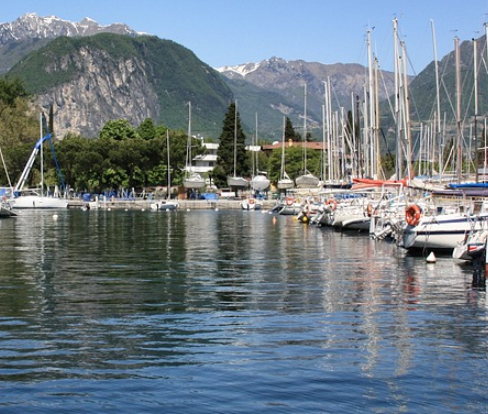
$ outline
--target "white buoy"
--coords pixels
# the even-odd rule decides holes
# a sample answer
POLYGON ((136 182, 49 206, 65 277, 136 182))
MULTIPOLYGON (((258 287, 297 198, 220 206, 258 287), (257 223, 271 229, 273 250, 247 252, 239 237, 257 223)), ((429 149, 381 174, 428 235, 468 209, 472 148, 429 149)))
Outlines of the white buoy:
POLYGON ((429 263, 434 263, 436 262, 436 258, 434 252, 432 252, 427 256, 426 261, 429 263))
POLYGON ((189 212, 190 210, 188 207, 186 211, 189 212))
POLYGON ((56 214, 55 214, 51 217, 53 217, 53 220, 57 220, 58 219, 58 215, 56 214))

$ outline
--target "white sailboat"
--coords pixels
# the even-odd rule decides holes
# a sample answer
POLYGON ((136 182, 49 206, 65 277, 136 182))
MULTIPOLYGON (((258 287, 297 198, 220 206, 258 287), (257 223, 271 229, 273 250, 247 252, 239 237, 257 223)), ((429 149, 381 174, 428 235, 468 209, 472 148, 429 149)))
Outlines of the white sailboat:
POLYGON ((47 133, 43 138, 43 128, 42 115, 41 113, 40 128, 40 138, 36 143, 20 177, 13 190, 13 197, 8 200, 13 209, 52 208, 68 208, 68 200, 59 197, 57 186, 53 195, 44 195, 43 145, 44 142, 51 139, 51 134, 47 133), (41 159, 41 181, 39 189, 24 189, 25 182, 30 173, 35 160, 39 152, 41 159))
POLYGON ((206 183, 204 179, 197 173, 192 171, 192 153, 191 149, 192 147, 191 124, 191 102, 188 102, 189 111, 188 124, 188 136, 187 153, 185 173, 185 177, 183 181, 184 187, 188 189, 200 189, 204 187, 206 183))
POLYGON ((277 183, 277 188, 280 190, 285 190, 290 189, 294 187, 294 182, 290 178, 286 172, 285 165, 285 139, 286 121, 286 117, 283 117, 283 127, 282 150, 282 154, 281 163, 280 178, 277 183))
POLYGON ((249 181, 243 177, 236 175, 237 159, 237 100, 235 103, 234 132, 234 155, 233 176, 227 176, 227 183, 229 187, 240 188, 247 188, 249 185, 249 181))
MULTIPOLYGON (((253 171, 253 177, 251 181, 251 188, 255 191, 263 191, 267 189, 270 185, 270 181, 266 173, 267 172, 259 171, 258 160, 257 154, 255 154, 255 151, 252 151, 253 171)), ((254 141, 254 146, 257 146, 258 138, 258 126, 257 113, 256 115, 256 133, 254 141)))
POLYGON ((169 134, 168 128, 166 132, 167 150, 167 196, 165 200, 161 200, 155 203, 152 203, 150 207, 154 210, 163 210, 161 211, 175 210, 179 207, 179 203, 175 200, 171 200, 171 176, 170 157, 169 134))
POLYGON ((314 175, 310 173, 307 169, 307 87, 305 83, 304 88, 304 131, 303 133, 304 137, 303 141, 304 155, 303 174, 299 176, 295 179, 296 186, 299 188, 310 188, 319 186, 320 179, 314 175))

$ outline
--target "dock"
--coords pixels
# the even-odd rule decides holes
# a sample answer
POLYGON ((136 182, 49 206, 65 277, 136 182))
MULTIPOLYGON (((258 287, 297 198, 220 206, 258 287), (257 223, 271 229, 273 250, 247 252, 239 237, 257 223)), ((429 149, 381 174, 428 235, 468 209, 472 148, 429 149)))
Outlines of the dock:
MULTIPOLYGON (((68 208, 89 208, 127 210, 149 210, 151 205, 156 201, 154 200, 132 199, 122 199, 106 200, 95 202, 94 201, 88 202, 78 199, 69 200, 68 208)), ((180 210, 240 210, 242 200, 228 199, 219 199, 215 200, 178 200, 180 210)), ((276 200, 264 200, 260 202, 262 210, 271 210, 276 204, 276 200)))

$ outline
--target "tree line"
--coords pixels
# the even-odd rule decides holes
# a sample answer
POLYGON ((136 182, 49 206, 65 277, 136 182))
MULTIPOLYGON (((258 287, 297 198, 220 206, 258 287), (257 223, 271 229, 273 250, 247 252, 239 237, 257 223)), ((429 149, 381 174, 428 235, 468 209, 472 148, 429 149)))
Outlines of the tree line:
MULTIPOLYGON (((69 133, 60 139, 53 139, 54 149, 65 185, 74 191, 97 193, 125 188, 145 189, 158 186, 166 186, 170 170, 172 185, 182 185, 186 163, 188 137, 186 131, 169 129, 164 125, 157 125, 149 117, 136 127, 124 119, 108 121, 95 139, 69 133)), ((39 115, 19 78, 0 78, 0 145, 3 167, 0 171, 0 186, 14 185, 41 134, 46 134, 48 128, 40 128, 39 115)), ((226 187, 226 176, 234 174, 234 167, 238 176, 250 177, 252 163, 250 151, 246 151, 246 137, 243 131, 239 114, 233 101, 229 106, 222 125, 222 130, 218 139, 219 145, 217 165, 211 173, 213 182, 220 188, 226 187)), ((268 157, 262 153, 258 154, 259 170, 267 172, 272 182, 279 180, 281 164, 281 150, 276 150, 268 157)), ((286 149, 287 172, 292 178, 300 174, 303 163, 302 147, 294 146, 286 149)), ((54 164, 53 153, 44 145, 44 181, 48 186, 60 185, 61 181, 54 164)), ((307 159, 307 169, 320 176, 321 155, 317 152, 310 152, 307 159)), ((40 183, 40 165, 37 159, 26 185, 34 187, 40 183)), ((191 138, 192 156, 205 154, 201 139, 191 138)), ((285 139, 300 140, 300 135, 295 132, 288 118, 285 139)), ((47 116, 50 121, 45 123, 52 129, 52 113, 47 116)))

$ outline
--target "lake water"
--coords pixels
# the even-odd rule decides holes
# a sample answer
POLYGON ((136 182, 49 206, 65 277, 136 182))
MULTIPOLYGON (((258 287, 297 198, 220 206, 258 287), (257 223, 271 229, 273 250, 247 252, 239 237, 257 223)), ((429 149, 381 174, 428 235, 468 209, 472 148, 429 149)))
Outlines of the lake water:
POLYGON ((424 257, 414 257, 386 241, 372 241, 368 236, 303 225, 288 217, 253 212, 200 210, 174 212, 69 210, 56 212, 24 212, 20 218, 0 220, 0 413, 9 413, 335 413, 488 413, 488 309, 486 292, 471 288, 472 268, 458 264, 448 257, 439 257, 435 264, 427 264, 424 257))

